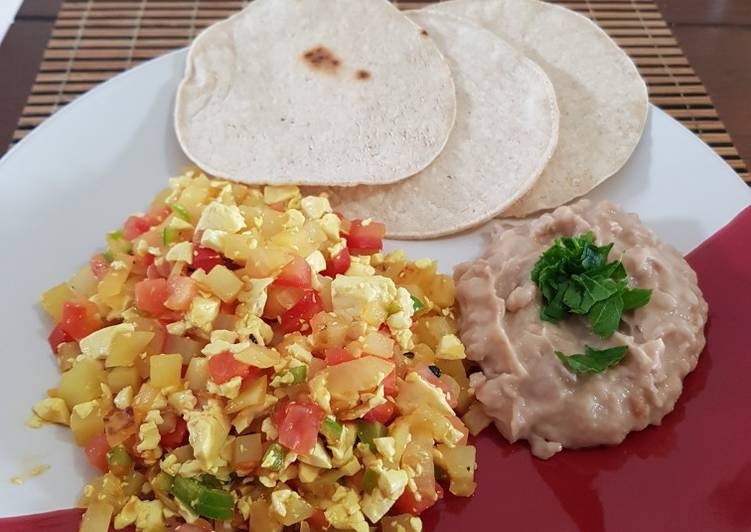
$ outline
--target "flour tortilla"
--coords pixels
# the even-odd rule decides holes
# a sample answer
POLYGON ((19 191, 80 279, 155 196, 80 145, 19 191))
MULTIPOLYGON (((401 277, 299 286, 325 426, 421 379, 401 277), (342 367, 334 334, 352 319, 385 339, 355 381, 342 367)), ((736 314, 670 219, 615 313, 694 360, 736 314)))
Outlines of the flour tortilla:
POLYGON ((432 40, 421 34, 420 29, 386 0, 254 0, 245 10, 205 30, 193 43, 176 100, 175 127, 182 149, 199 167, 214 175, 251 184, 313 184, 342 185, 391 183, 424 169, 443 149, 454 123, 456 103, 450 68, 432 40))
POLYGON ((468 19, 501 36, 541 66, 554 85, 561 114, 558 148, 538 183, 518 202, 504 212, 503 216, 524 216, 538 210, 556 207, 584 194, 619 170, 630 156, 641 138, 648 111, 647 89, 632 61, 600 28, 586 17, 564 8, 535 0, 455 0, 425 8, 430 12, 448 13, 468 19))
POLYGON ((558 111, 552 85, 541 69, 494 34, 459 18, 428 12, 409 12, 409 17, 426 30, 449 61, 455 80, 457 96, 457 115, 455 127, 444 150, 430 166, 413 177, 392 185, 328 190, 333 206, 351 218, 374 218, 386 223, 388 237, 410 239, 431 238, 460 231, 479 224, 493 217, 524 194, 535 182, 555 149, 558 129, 558 111))

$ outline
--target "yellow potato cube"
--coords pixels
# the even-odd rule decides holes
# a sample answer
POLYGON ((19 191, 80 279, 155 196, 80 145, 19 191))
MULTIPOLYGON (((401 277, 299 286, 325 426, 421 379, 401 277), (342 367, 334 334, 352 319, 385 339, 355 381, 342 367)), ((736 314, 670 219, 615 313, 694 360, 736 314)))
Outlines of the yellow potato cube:
POLYGON ((63 304, 67 301, 74 298, 75 295, 68 284, 69 283, 61 283, 43 293, 41 299, 41 303, 43 308, 57 324, 61 319, 63 304))
POLYGON ((77 404, 86 402, 101 396, 102 392, 100 384, 106 381, 106 376, 104 371, 99 362, 91 359, 83 359, 78 362, 69 370, 62 374, 57 391, 58 396, 64 399, 69 408, 73 408, 77 404))
POLYGON ((182 356, 179 354, 163 354, 150 357, 150 373, 151 385, 156 388, 164 388, 172 386, 178 386, 180 382, 182 362, 182 356))
POLYGON ((79 446, 85 446, 95 437, 104 432, 104 425, 103 414, 98 401, 94 400, 77 404, 73 409, 70 418, 70 426, 75 438, 76 442, 79 446))
POLYGON ((154 337, 154 333, 149 331, 134 331, 121 334, 115 337, 112 342, 105 363, 105 367, 129 367, 134 365, 135 360, 141 353, 145 352, 146 348, 154 337))
POLYGON ((79 532, 105 532, 109 530, 110 522, 114 510, 112 505, 104 502, 93 502, 88 507, 82 518, 79 532))
POLYGON ((233 301, 243 286, 242 281, 231 271, 225 265, 216 265, 206 277, 205 281, 210 290, 224 302, 229 302, 233 301))
POLYGON ((206 390, 206 385, 209 377, 208 368, 208 360, 204 357, 195 357, 190 360, 186 374, 186 380, 190 389, 194 391, 199 391, 206 390))
POLYGON ((107 372, 107 383, 112 392, 115 394, 130 385, 133 390, 137 390, 140 386, 141 379, 137 368, 133 367, 116 367, 107 372))

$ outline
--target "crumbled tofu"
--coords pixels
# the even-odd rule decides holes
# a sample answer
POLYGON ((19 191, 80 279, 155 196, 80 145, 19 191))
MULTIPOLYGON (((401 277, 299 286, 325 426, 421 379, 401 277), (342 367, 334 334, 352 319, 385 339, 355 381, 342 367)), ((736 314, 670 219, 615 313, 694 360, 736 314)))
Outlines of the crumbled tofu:
POLYGON ((192 326, 184 320, 179 320, 174 322, 173 322, 166 325, 166 329, 168 333, 177 336, 184 336, 187 330, 192 326))
POLYGON ((323 445, 320 441, 317 441, 311 453, 307 456, 301 455, 297 458, 300 462, 323 469, 332 469, 332 463, 331 458, 323 445))
POLYGON ((402 494, 408 483, 408 477, 406 472, 399 470, 392 470, 383 468, 379 468, 376 488, 369 493, 363 495, 361 507, 363 512, 372 522, 376 522, 384 516, 402 494))
POLYGON ((328 213, 322 216, 318 222, 319 227, 322 229, 329 239, 336 240, 340 240, 341 220, 336 214, 328 213))
POLYGON ((255 316, 261 316, 265 307, 267 299, 267 288, 274 280, 274 278, 263 278, 259 279, 249 279, 245 282, 249 289, 240 292, 237 297, 239 301, 247 305, 247 312, 255 316))
POLYGON ((190 444, 193 448, 195 458, 206 472, 214 472, 220 467, 226 465, 226 461, 220 459, 220 454, 229 433, 230 423, 220 404, 214 400, 210 400, 204 411, 195 411, 187 413, 187 423, 190 444))
POLYGON ((244 520, 246 521, 250 518, 251 508, 252 499, 250 495, 247 495, 239 498, 236 504, 237 508, 240 512, 244 520))
POLYGON ((416 372, 412 371, 407 374, 402 385, 400 385, 399 394, 397 397, 397 404, 400 410, 404 415, 418 410, 423 407, 427 408, 431 408, 447 416, 455 416, 454 412, 449 404, 443 391, 426 380, 416 372))
POLYGON ((111 350, 112 344, 116 337, 123 333, 134 332, 135 326, 131 323, 122 323, 100 329, 88 335, 79 342, 81 353, 85 356, 91 358, 105 358, 111 350))
POLYGON ((179 473, 181 464, 178 462, 177 457, 173 454, 169 454, 159 463, 160 469, 171 476, 175 476, 179 473))
POLYGON ((338 484, 334 493, 331 498, 331 504, 324 512, 326 518, 333 527, 339 529, 350 529, 356 532, 369 532, 369 527, 360 509, 360 501, 355 491, 338 484))
POLYGON ((127 265, 121 260, 113 260, 110 264, 111 268, 116 271, 123 270, 127 268, 127 265))
POLYGON ((184 262, 189 265, 192 264, 193 256, 193 246, 191 242, 183 241, 175 244, 169 249, 166 255, 166 260, 174 262, 184 262))
POLYGON ((298 343, 292 343, 287 348, 287 352, 293 357, 300 362, 307 365, 310 364, 313 357, 311 351, 306 348, 298 343))
POLYGON ((307 196, 302 198, 301 205, 302 210, 309 219, 319 219, 324 215, 332 212, 332 210, 328 198, 316 196, 307 196))
POLYGON ((152 421, 148 421, 141 424, 139 428, 139 442, 136 448, 137 452, 154 451, 159 448, 160 434, 156 423, 152 421))
POLYGON ((421 258, 413 262, 415 266, 415 267, 419 269, 429 269, 433 264, 433 260, 429 258, 421 258))
POLYGON ((302 497, 297 493, 289 489, 280 489, 271 493, 271 513, 276 515, 282 518, 286 516, 288 512, 288 509, 292 501, 302 501, 302 497))
POLYGON ((211 229, 206 229, 201 236, 201 246, 206 247, 219 252, 223 252, 225 239, 228 233, 226 231, 211 229))
POLYGON ((304 225, 305 221, 305 217, 303 213, 298 210, 294 209, 288 209, 285 213, 286 220, 283 225, 285 229, 298 229, 304 225))
POLYGON ((300 196, 300 191, 297 186, 291 185, 293 186, 265 186, 263 192, 263 198, 265 203, 269 205, 287 201, 300 196))
POLYGON ((308 381, 311 399, 323 409, 327 414, 332 412, 330 404, 331 396, 328 390, 327 381, 327 375, 325 371, 323 371, 316 374, 313 378, 308 381))
POLYGON ((78 418, 83 420, 93 413, 97 409, 99 408, 99 402, 96 400, 92 400, 87 402, 77 404, 73 408, 73 412, 78 418))
POLYGON ((272 441, 278 439, 278 432, 274 423, 269 416, 263 419, 261 426, 261 430, 266 436, 268 440, 272 441))
POLYGON ((223 231, 235 234, 246 227, 244 216, 238 207, 234 205, 225 205, 218 201, 214 201, 205 207, 196 226, 196 230, 204 230, 211 229, 223 231))
POLYGON ((28 428, 35 429, 41 428, 44 424, 44 420, 38 416, 33 412, 32 415, 26 420, 25 424, 28 428))
POLYGON ((132 387, 129 385, 124 388, 120 390, 114 398, 113 402, 116 407, 121 410, 124 410, 132 405, 133 397, 134 395, 132 387))
POLYGON ((239 394, 240 388, 242 384, 242 379, 240 376, 236 376, 226 382, 221 384, 217 384, 210 379, 207 382, 207 389, 210 393, 231 399, 235 399, 239 394))
POLYGON ((373 442, 381 456, 388 461, 393 462, 395 458, 396 451, 395 450, 395 439, 392 437, 381 437, 379 438, 374 438, 373 442))
POLYGON ((207 332, 211 332, 213 322, 219 314, 220 304, 220 299, 213 297, 209 297, 197 296, 193 298, 187 316, 188 322, 197 327, 207 332))
POLYGON ((43 420, 54 423, 69 425, 70 421, 70 411, 65 401, 60 398, 53 398, 49 397, 40 401, 33 406, 32 409, 36 415, 43 420))
POLYGON ((326 268, 326 261, 324 255, 318 250, 314 250, 306 259, 306 261, 310 266, 314 273, 318 273, 324 271, 326 268))
POLYGON ((375 270, 368 262, 361 260, 360 261, 361 257, 356 256, 351 258, 350 266, 344 275, 351 276, 370 276, 375 275, 375 270))
POLYGON ((440 359, 454 360, 458 360, 466 358, 464 346, 456 335, 452 334, 447 334, 440 339, 436 350, 436 357, 440 359))
POLYGON ((169 228, 174 229, 179 231, 181 230, 192 229, 193 225, 185 220, 177 216, 172 216, 169 221, 167 225, 169 228))
POLYGON ((197 400, 192 390, 188 389, 175 392, 169 395, 168 399, 168 403, 180 413, 183 414, 186 412, 194 410, 197 404, 197 400))
POLYGON ((392 280, 382 276, 338 276, 332 281, 331 288, 333 307, 336 313, 350 319, 364 319, 369 325, 378 326, 384 322, 388 315, 389 311, 397 296, 397 290, 392 280))

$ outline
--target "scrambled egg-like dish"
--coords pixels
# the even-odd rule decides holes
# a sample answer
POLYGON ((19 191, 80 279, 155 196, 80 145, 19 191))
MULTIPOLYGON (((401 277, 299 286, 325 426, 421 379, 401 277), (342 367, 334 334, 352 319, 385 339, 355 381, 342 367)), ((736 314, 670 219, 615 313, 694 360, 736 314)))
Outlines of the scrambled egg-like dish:
POLYGON ((93 466, 103 473, 84 487, 81 503, 87 510, 81 530, 92 532, 135 526, 138 530, 165 531, 187 522, 206 528, 279 532, 284 526, 302 530, 340 529, 367 532, 376 526, 385 531, 420 532, 420 515, 443 495, 442 485, 454 495, 469 496, 474 490, 474 448, 467 443, 468 429, 459 417, 471 406, 472 396, 463 362, 464 351, 453 320, 453 282, 429 258, 410 263, 401 252, 381 254, 384 226, 371 220, 348 220, 334 213, 326 196, 302 196, 296 186, 254 188, 210 179, 192 170, 170 181, 170 188, 157 196, 148 214, 130 216, 122 228, 107 235, 107 247, 69 281, 46 291, 41 302, 56 324, 49 338, 62 372, 60 384, 33 407, 34 420, 68 425, 93 466))

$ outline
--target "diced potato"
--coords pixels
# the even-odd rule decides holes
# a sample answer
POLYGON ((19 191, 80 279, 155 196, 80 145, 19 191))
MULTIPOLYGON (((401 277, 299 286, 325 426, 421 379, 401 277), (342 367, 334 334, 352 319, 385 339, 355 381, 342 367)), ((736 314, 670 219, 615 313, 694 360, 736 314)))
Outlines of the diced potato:
POLYGON ((413 360, 415 364, 428 365, 432 365, 436 362, 435 358, 435 354, 433 350, 426 344, 421 343, 416 345, 413 349, 414 356, 413 360))
POLYGON ((153 386, 148 382, 142 384, 133 401, 133 409, 142 417, 144 417, 148 411, 152 409, 153 402, 159 394, 159 390, 153 386))
POLYGON ((192 220, 198 220, 203 207, 204 202, 206 202, 209 196, 210 188, 207 183, 205 187, 198 183, 194 182, 183 190, 178 200, 179 204, 186 208, 190 215, 192 220))
POLYGON ((234 261, 246 262, 250 254, 251 250, 258 246, 258 241, 255 235, 249 234, 229 234, 225 236, 223 249, 225 256, 234 261))
POLYGON ((66 301, 73 299, 75 295, 68 283, 62 283, 51 288, 42 294, 41 301, 42 306, 44 309, 56 323, 61 321, 63 305, 66 301))
POLYGON ((209 289, 224 302, 230 302, 234 300, 238 292, 242 289, 243 285, 242 281, 231 271, 225 265, 216 265, 207 275, 205 281, 209 289))
POLYGON ((116 394, 125 387, 130 386, 134 390, 139 389, 141 380, 138 371, 135 367, 117 367, 108 371, 107 376, 107 383, 112 392, 116 394))
POLYGON ((319 313, 312 318, 311 325, 313 331, 312 340, 315 346, 322 350, 327 348, 344 346, 348 336, 348 332, 351 322, 342 318, 326 313, 319 313))
POLYGON ((193 357, 189 363, 185 378, 188 383, 189 388, 194 391, 206 390, 206 385, 209 378, 208 367, 208 360, 204 357, 193 357))
MULTIPOLYGON (((165 348, 165 352, 170 353, 178 353, 182 356, 184 364, 188 364, 192 358, 201 354, 201 350, 205 347, 206 343, 188 337, 172 335, 171 334, 167 336, 165 348)), ((225 329, 223 327, 218 326, 217 321, 222 315, 220 315, 214 323, 214 329, 225 329)))
POLYGON ((466 411, 473 399, 473 395, 469 393, 470 385, 463 362, 460 360, 437 360, 435 363, 444 375, 447 375, 453 378, 459 386, 460 391, 456 411, 462 413, 466 411))
POLYGON ((106 367, 126 367, 133 366, 136 358, 141 354, 145 352, 146 348, 156 335, 152 332, 144 331, 134 331, 119 334, 112 340, 105 364, 106 367))
POLYGON ((394 341, 389 337, 377 331, 372 331, 367 334, 362 342, 362 348, 366 353, 383 358, 393 358, 394 341))
POLYGON ((437 446, 438 454, 437 463, 446 470, 450 478, 450 492, 455 495, 468 497, 474 493, 476 486, 474 479, 476 451, 475 446, 461 445, 453 447, 441 444, 437 446))
POLYGON ((249 347, 233 356, 238 360, 249 365, 264 369, 277 365, 281 362, 281 356, 279 352, 273 349, 254 344, 251 344, 249 347))
POLYGON ((81 403, 74 407, 71 413, 70 420, 70 427, 74 435, 76 442, 79 446, 85 446, 95 437, 104 432, 104 425, 103 414, 97 401, 90 401, 85 403, 81 403))
POLYGON ((100 384, 106 381, 106 376, 104 371, 99 362, 91 359, 83 359, 78 362, 69 370, 62 374, 57 390, 58 396, 64 399, 69 408, 73 408, 77 404, 86 402, 101 396, 102 392, 100 384))
MULTIPOLYGON (((275 512, 275 506, 272 504, 271 510, 274 517, 284 525, 289 526, 299 523, 310 517, 313 513, 313 507, 301 497, 291 490, 287 490, 291 495, 282 502, 284 509, 284 515, 275 512)), ((276 493, 272 493, 271 497, 273 502, 276 493)))
POLYGON ((108 532, 110 525, 110 521, 114 511, 112 505, 102 502, 92 502, 88 507, 82 518, 80 526, 79 532, 108 532))
POLYGON ((455 301, 455 287, 453 279, 449 276, 445 275, 436 275, 432 280, 428 290, 429 298, 438 306, 442 308, 448 308, 454 305, 455 301))
POLYGON ((71 369, 77 357, 81 352, 78 342, 66 342, 59 345, 57 357, 59 369, 63 372, 71 369))
POLYGON ((270 208, 265 207, 260 210, 263 221, 260 230, 264 239, 269 240, 273 238, 276 235, 284 231, 284 226, 287 216, 283 213, 270 208))
POLYGON ((151 385, 158 389, 179 385, 181 380, 182 356, 179 354, 163 354, 150 357, 150 373, 151 385))
POLYGON ((254 379, 247 379, 244 383, 238 396, 227 403, 225 410, 229 415, 240 411, 248 407, 262 404, 265 399, 267 387, 267 376, 263 375, 254 379))
POLYGON ((263 499, 255 499, 251 505, 250 520, 253 524, 253 532, 282 532, 283 525, 277 521, 271 516, 269 503, 263 499))
POLYGON ((426 343, 431 349, 435 350, 441 338, 446 335, 456 333, 456 327, 453 319, 442 316, 428 316, 417 320, 415 330, 415 343, 426 343))
POLYGON ((241 270, 241 273, 251 278, 261 278, 272 277, 285 265, 289 262, 290 258, 289 251, 282 249, 266 247, 261 247, 253 249, 247 251, 246 267, 241 270))
POLYGON ((68 283, 73 291, 79 296, 87 299, 97 293, 98 282, 92 272, 90 267, 86 265, 79 270, 70 280, 68 283))
POLYGON ((332 399, 343 403, 342 407, 353 406, 357 403, 360 392, 374 390, 394 368, 394 363, 374 356, 365 356, 360 358, 333 366, 326 369, 328 389, 332 399))
POLYGON ((481 404, 478 402, 474 402, 468 409, 462 418, 469 431, 472 436, 476 436, 483 430, 492 423, 492 419, 486 415, 481 404))
POLYGON ((133 265, 133 258, 126 255, 117 257, 117 261, 123 265, 119 268, 110 268, 106 275, 98 285, 98 293, 104 297, 110 297, 120 293, 129 275, 133 265))
POLYGON ((232 468, 236 471, 244 473, 251 473, 261 462, 264 451, 260 433, 253 434, 238 436, 234 441, 234 449, 232 463, 232 468))

